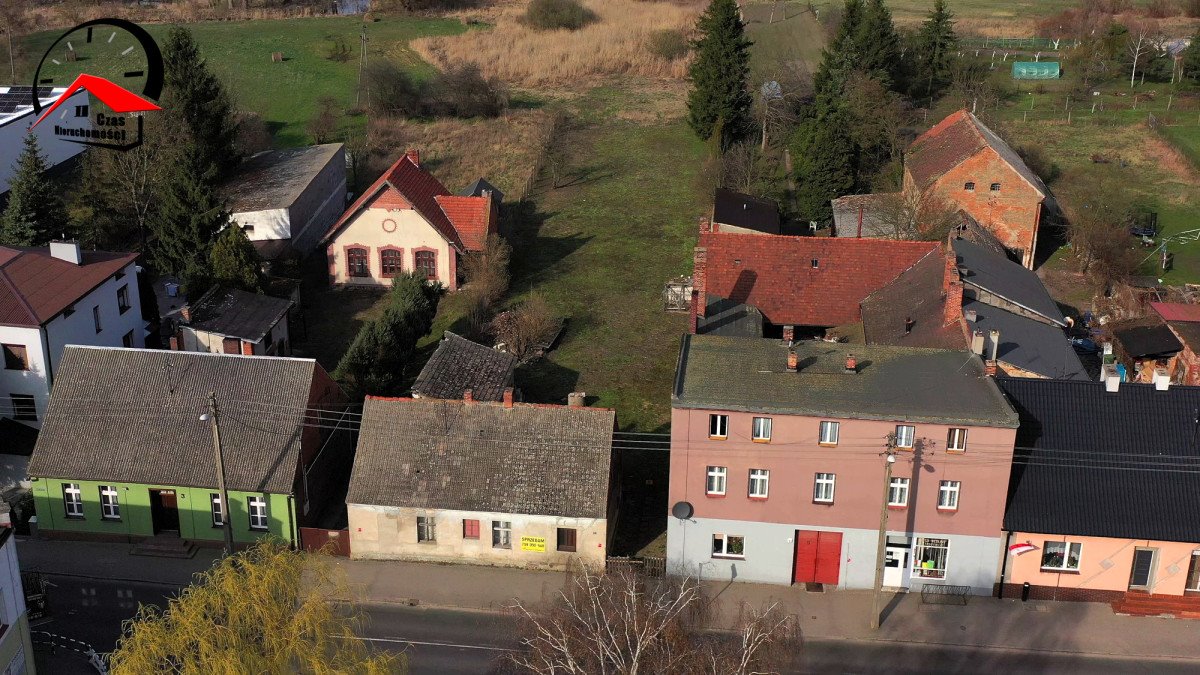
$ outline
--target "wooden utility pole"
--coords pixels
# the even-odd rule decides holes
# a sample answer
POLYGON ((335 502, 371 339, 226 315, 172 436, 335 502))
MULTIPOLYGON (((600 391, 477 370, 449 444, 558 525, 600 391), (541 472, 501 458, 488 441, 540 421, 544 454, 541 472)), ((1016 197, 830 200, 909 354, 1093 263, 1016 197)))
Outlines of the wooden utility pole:
POLYGON ((219 412, 215 392, 210 392, 208 402, 210 423, 212 428, 214 449, 219 491, 221 503, 222 527, 224 531, 226 555, 232 555, 234 546, 231 522, 232 511, 227 491, 223 458, 223 449, 221 441, 219 422, 219 412))
POLYGON ((362 80, 363 70, 364 70, 368 39, 367 34, 367 25, 364 21, 361 28, 360 39, 360 62, 358 72, 358 80, 356 98, 356 108, 361 107, 362 80))
POLYGON ((870 626, 872 630, 877 630, 880 626, 881 599, 883 579, 885 567, 886 541, 886 536, 889 512, 888 508, 890 491, 890 483, 892 476, 892 467, 896 460, 894 448, 889 446, 884 452, 885 460, 885 474, 883 486, 883 495, 877 545, 876 569, 870 626))

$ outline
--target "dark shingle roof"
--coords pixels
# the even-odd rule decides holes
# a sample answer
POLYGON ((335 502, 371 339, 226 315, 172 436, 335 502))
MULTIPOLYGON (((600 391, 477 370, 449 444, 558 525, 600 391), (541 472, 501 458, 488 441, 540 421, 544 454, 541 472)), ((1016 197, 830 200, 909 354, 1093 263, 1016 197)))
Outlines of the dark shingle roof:
POLYGON ((964 283, 976 286, 1017 305, 1044 317, 1063 326, 1063 314, 1036 273, 976 243, 956 238, 952 243, 960 268, 965 268, 964 283))
POLYGON ((867 344, 941 348, 962 348, 965 344, 963 333, 957 321, 946 324, 944 311, 946 299, 943 287, 945 271, 945 257, 935 249, 927 254, 911 268, 905 271, 894 281, 868 296, 861 305, 865 340, 867 344), (911 332, 905 334, 905 325, 907 318, 913 321, 911 332))
POLYGON ((1080 359, 1062 329, 976 301, 965 300, 962 305, 964 313, 971 311, 976 312, 976 319, 967 323, 970 330, 984 332, 985 354, 990 354, 992 349, 990 331, 1000 330, 1000 342, 997 353, 998 360, 1045 377, 1068 379, 1090 379, 1080 359))
POLYGON ((710 232, 700 234, 699 246, 706 249, 705 292, 759 308, 766 321, 777 325, 832 326, 855 323, 861 320, 859 305, 866 296, 892 281, 928 253, 938 248, 937 242, 790 236, 764 236, 756 234, 710 232))
POLYGON ((31 476, 89 480, 105 480, 190 487, 213 487, 216 483, 211 426, 198 418, 207 411, 208 392, 215 392, 222 407, 221 427, 228 489, 288 494, 293 488, 310 390, 315 378, 329 379, 320 366, 310 359, 239 356, 186 352, 68 346, 65 351, 29 470, 31 476))
POLYGON ((1163 324, 1137 326, 1113 330, 1113 337, 1120 342, 1125 352, 1134 358, 1158 357, 1177 353, 1182 350, 1183 346, 1168 326, 1163 324))
POLYGON ((1005 530, 1054 534, 1193 542, 1200 541, 1200 455, 1197 449, 1197 418, 1200 407, 1200 387, 1171 386, 1168 391, 1157 391, 1153 385, 1121 383, 1117 392, 1109 393, 1102 382, 1001 378, 996 380, 1020 414, 1021 425, 1017 433, 1017 450, 1004 526, 1005 530))
POLYGON ((779 340, 684 335, 672 403, 674 407, 921 422, 1016 427, 1016 417, 991 380, 984 375, 982 361, 968 351, 837 344, 806 340, 795 343, 800 369, 795 373, 786 371, 788 345, 779 340), (846 357, 855 355, 859 371, 853 375, 844 372, 846 357))
POLYGON ((761 312, 755 307, 739 303, 707 293, 706 314, 702 317, 697 317, 697 333, 702 334, 710 334, 759 338, 763 336, 763 320, 761 312))
POLYGON ((192 320, 188 325, 194 330, 207 332, 257 343, 262 340, 276 323, 285 318, 293 303, 289 300, 227 288, 214 287, 191 306, 192 320))
POLYGON ((606 518, 614 414, 611 410, 543 405, 517 404, 510 408, 497 404, 425 399, 387 399, 367 397, 347 502, 355 504, 587 518, 606 518))
POLYGON ((1174 321, 1169 323, 1169 325, 1179 339, 1182 344, 1190 348, 1195 352, 1200 352, 1200 323, 1188 321, 1174 321))
MULTIPOLYGON (((47 322, 134 261, 138 254, 95 251, 81 251, 82 264, 78 265, 52 256, 49 247, 37 248, 13 248, 0 246, 0 325, 36 327, 47 322)), ((130 278, 131 283, 136 290, 136 278, 130 278)))
POLYGON ((756 197, 723 188, 716 188, 714 198, 713 222, 735 226, 767 234, 781 234, 779 207, 773 200, 756 197))
POLYGON ((463 190, 459 192, 459 196, 470 197, 484 197, 486 192, 491 192, 494 198, 498 202, 503 202, 504 194, 497 188, 485 179, 481 177, 463 190))
POLYGON ((465 389, 471 389, 474 400, 485 401, 501 401, 505 387, 511 386, 517 361, 515 356, 466 339, 447 331, 427 363, 418 376, 412 388, 413 393, 421 397, 445 399, 462 399, 465 389))

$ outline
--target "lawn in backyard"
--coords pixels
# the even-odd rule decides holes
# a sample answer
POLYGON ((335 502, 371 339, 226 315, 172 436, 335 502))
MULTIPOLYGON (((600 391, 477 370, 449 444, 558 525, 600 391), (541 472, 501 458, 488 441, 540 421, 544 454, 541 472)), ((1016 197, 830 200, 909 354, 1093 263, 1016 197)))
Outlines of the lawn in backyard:
MULTIPOLYGON (((238 108, 260 113, 274 134, 274 143, 282 148, 310 143, 306 126, 316 113, 320 97, 333 97, 341 108, 354 108, 359 64, 361 19, 354 17, 313 18, 196 23, 189 26, 207 63, 228 88, 238 108), (338 38, 352 50, 348 60, 336 61, 328 58, 332 46, 338 38), (283 62, 271 62, 275 51, 283 54, 283 62)), ((424 36, 456 34, 467 30, 459 20, 451 19, 389 16, 366 25, 368 34, 368 59, 386 57, 405 67, 418 78, 429 76, 435 71, 406 46, 411 39, 424 36)), ((25 38, 23 53, 27 56, 18 71, 18 81, 28 81, 39 58, 59 35, 59 31, 36 33, 25 38)), ((162 46, 171 26, 154 23, 145 27, 162 46)), ((340 122, 347 128, 364 126, 365 116, 345 117, 340 122)))
POLYGON ((754 44, 751 50, 751 82, 753 86, 763 81, 780 77, 782 69, 801 67, 804 72, 813 73, 819 64, 825 39, 822 27, 808 7, 808 3, 794 0, 786 2, 745 4, 743 8, 747 34, 754 44))

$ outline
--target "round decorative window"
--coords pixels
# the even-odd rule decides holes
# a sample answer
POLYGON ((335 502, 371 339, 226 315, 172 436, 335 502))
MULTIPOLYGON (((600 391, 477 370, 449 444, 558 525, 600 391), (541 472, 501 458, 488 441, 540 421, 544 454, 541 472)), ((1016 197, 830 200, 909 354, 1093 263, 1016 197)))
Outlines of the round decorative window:
POLYGON ((385 219, 382 223, 382 228, 385 232, 390 233, 395 232, 397 228, 397 224, 395 220, 391 219, 385 219))

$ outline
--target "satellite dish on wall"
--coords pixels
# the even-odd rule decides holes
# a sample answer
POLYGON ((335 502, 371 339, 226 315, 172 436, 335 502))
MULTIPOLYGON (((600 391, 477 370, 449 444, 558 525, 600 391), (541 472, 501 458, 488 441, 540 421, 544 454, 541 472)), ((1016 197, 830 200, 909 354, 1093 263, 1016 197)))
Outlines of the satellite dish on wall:
POLYGON ((685 501, 681 501, 674 504, 671 512, 674 517, 681 520, 686 520, 691 518, 694 512, 692 504, 685 501))

